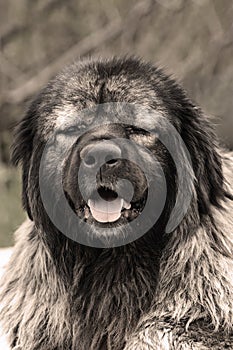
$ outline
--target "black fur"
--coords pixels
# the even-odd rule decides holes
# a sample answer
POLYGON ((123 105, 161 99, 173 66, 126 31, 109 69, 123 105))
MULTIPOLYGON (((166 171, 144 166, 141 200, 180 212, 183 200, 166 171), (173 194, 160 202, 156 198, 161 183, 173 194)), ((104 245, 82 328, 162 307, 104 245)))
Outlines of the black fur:
POLYGON ((18 231, 15 251, 6 271, 1 297, 3 305, 2 316, 3 326, 9 337, 11 348, 18 346, 22 350, 45 350, 164 349, 168 343, 170 349, 221 349, 225 346, 233 346, 232 333, 233 306, 232 283, 229 270, 232 266, 232 221, 230 212, 233 206, 230 197, 231 188, 226 184, 226 177, 231 181, 232 158, 227 156, 220 150, 214 133, 209 122, 200 109, 193 104, 179 85, 160 70, 135 58, 117 59, 95 60, 78 62, 67 68, 48 84, 31 105, 25 117, 16 130, 12 159, 15 165, 21 162, 23 174, 23 205, 31 221, 23 225, 18 231), (42 204, 39 186, 39 164, 46 142, 54 130, 58 114, 65 109, 77 112, 95 105, 110 102, 126 102, 142 105, 162 113, 177 129, 185 143, 191 156, 195 178, 193 197, 189 210, 180 225, 170 234, 165 234, 165 228, 174 205, 176 192, 176 174, 172 160, 159 142, 149 147, 156 154, 163 165, 168 183, 168 197, 163 214, 154 227, 138 240, 123 247, 102 249, 87 247, 70 240, 58 231, 49 218, 42 204), (212 338, 218 339, 214 344, 212 338))

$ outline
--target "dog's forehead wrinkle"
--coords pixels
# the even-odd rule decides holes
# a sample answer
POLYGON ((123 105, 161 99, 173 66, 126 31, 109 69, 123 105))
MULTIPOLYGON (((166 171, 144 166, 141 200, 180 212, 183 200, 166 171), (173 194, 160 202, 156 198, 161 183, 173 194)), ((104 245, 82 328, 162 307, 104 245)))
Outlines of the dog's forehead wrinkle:
MULTIPOLYGON (((167 110, 163 107, 154 108, 148 107, 149 104, 139 100, 138 100, 136 96, 132 102, 126 101, 122 101, 114 97, 114 101, 110 101, 101 105, 97 105, 95 101, 88 100, 88 108, 83 109, 81 104, 74 105, 73 103, 63 100, 53 109, 52 113, 44 116, 45 123, 42 131, 42 135, 47 133, 46 125, 49 125, 49 129, 53 126, 55 131, 64 129, 74 125, 78 127, 81 122, 85 123, 89 118, 97 124, 109 123, 114 122, 131 123, 139 125, 147 129, 154 129, 156 125, 160 124, 160 119, 167 116, 167 110)), ((89 120, 87 124, 90 124, 89 120)))

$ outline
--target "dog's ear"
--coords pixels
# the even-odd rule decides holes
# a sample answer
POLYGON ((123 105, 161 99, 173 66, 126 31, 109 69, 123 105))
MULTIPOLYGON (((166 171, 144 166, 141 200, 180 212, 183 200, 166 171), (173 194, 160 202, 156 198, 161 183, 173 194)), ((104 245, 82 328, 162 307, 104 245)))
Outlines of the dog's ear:
POLYGON ((183 123, 183 128, 182 137, 190 153, 192 160, 192 164, 197 182, 196 189, 200 213, 204 214, 208 214, 210 210, 210 204, 219 207, 221 206, 221 202, 225 199, 226 193, 224 186, 224 177, 222 167, 222 160, 218 145, 217 139, 210 122, 202 113, 199 109, 196 108, 194 113, 188 121, 187 124, 187 113, 186 116, 186 123, 183 123))
POLYGON ((14 140, 12 146, 11 160, 14 166, 18 166, 16 165, 21 164, 22 168, 22 199, 23 207, 27 212, 30 219, 33 220, 28 197, 28 177, 29 173, 31 156, 32 156, 33 142, 36 127, 35 123, 35 119, 33 115, 30 110, 23 119, 16 127, 14 133, 14 140))

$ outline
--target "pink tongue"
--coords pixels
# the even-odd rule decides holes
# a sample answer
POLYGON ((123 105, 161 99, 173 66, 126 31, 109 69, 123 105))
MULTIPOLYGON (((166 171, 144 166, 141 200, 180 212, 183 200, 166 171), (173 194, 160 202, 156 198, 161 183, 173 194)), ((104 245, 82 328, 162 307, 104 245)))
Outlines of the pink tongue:
POLYGON ((107 222, 113 222, 119 219, 121 215, 121 212, 122 208, 127 206, 123 199, 118 197, 112 201, 107 201, 105 200, 100 198, 96 199, 89 199, 88 201, 88 205, 90 208, 91 213, 95 220, 102 223, 107 222))

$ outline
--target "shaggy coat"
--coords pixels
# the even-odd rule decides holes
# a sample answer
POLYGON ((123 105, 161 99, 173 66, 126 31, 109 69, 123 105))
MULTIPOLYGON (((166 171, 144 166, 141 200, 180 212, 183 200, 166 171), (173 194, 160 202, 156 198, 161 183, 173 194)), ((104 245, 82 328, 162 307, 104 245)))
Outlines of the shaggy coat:
MULTIPOLYGON (((233 349, 233 237, 232 156, 219 148, 214 134, 205 116, 187 97, 184 91, 171 79, 165 76, 160 70, 133 58, 87 61, 73 65, 48 84, 32 104, 26 116, 17 128, 13 151, 13 163, 22 165, 23 177, 23 205, 30 218, 16 231, 16 245, 2 281, 1 304, 1 321, 10 343, 11 349, 18 350, 182 350, 233 349), (65 237, 53 225, 46 214, 40 197, 38 171, 41 154, 49 133, 54 127, 59 113, 65 115, 71 109, 109 101, 137 103, 147 105, 170 118, 180 133, 191 155, 195 180, 192 199, 187 214, 177 228, 167 235, 164 230, 165 224, 154 227, 138 240, 121 247, 100 249, 81 245, 65 237)), ((168 221, 166 214, 161 220, 168 221)), ((171 210, 167 202, 167 213, 171 210)))

